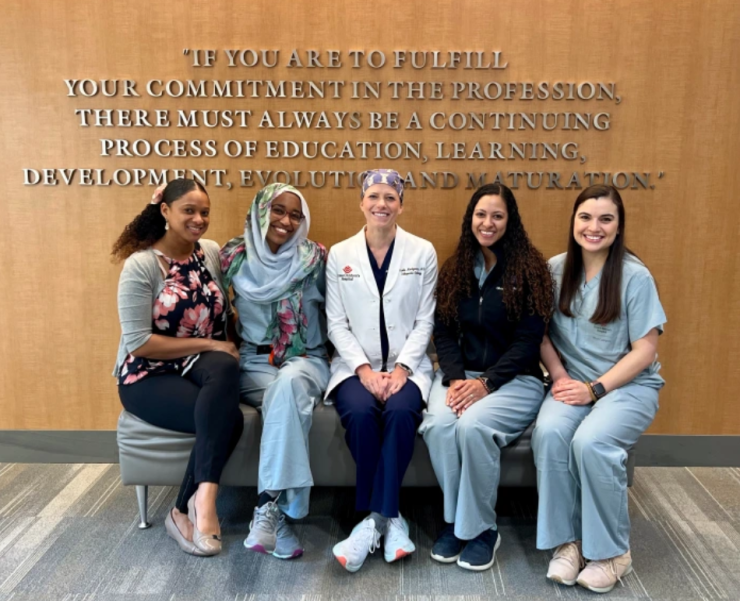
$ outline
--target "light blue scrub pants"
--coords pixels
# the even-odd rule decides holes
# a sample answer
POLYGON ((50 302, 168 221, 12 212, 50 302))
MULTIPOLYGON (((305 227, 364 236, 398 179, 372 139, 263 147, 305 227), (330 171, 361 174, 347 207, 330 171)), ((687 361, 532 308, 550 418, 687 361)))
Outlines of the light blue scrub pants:
POLYGON ((267 355, 254 355, 246 357, 242 355, 241 362, 240 400, 262 411, 263 428, 260 447, 258 491, 283 491, 278 500, 279 508, 291 518, 300 519, 308 515, 310 490, 313 484, 309 458, 309 436, 314 408, 321 399, 329 380, 329 368, 326 360, 318 357, 292 357, 278 368, 269 364, 267 355))
MULTIPOLYGON (((496 529, 496 514, 495 510, 500 474, 500 450, 521 435, 536 417, 544 394, 543 383, 533 376, 518 376, 494 392, 471 405, 459 418, 445 403, 448 388, 442 385, 443 374, 439 369, 433 383, 429 401, 419 430, 428 446, 435 474, 444 494, 444 518, 447 523, 455 523, 455 537, 464 540, 472 540, 486 530, 496 529)), ((466 371, 466 378, 476 378, 482 373, 466 371)))
POLYGON ((652 422, 658 408, 658 390, 637 384, 628 384, 607 394, 594 405, 579 406, 569 405, 554 400, 551 393, 547 394, 537 418, 532 441, 535 458, 539 496, 537 542, 537 549, 551 549, 567 542, 581 540, 584 557, 591 560, 608 559, 625 553, 629 548, 629 522, 626 466, 628 451, 652 422))

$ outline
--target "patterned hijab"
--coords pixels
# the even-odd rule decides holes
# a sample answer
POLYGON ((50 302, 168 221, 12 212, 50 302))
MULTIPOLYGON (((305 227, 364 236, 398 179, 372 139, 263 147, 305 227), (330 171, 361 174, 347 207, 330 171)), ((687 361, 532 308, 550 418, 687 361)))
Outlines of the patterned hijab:
POLYGON ((244 235, 233 238, 221 249, 220 258, 225 287, 233 285, 235 293, 251 302, 275 305, 274 317, 265 336, 271 339, 273 348, 271 358, 274 365, 279 365, 291 357, 305 354, 306 346, 307 319, 303 310, 302 298, 304 290, 316 281, 325 263, 327 252, 323 246, 307 239, 310 223, 310 213, 306 202, 299 190, 287 184, 275 183, 265 187, 257 193, 246 217, 244 235), (277 197, 286 192, 292 193, 300 199, 302 212, 305 217, 290 239, 279 248, 277 253, 272 252, 265 239, 270 223, 271 204, 277 197))

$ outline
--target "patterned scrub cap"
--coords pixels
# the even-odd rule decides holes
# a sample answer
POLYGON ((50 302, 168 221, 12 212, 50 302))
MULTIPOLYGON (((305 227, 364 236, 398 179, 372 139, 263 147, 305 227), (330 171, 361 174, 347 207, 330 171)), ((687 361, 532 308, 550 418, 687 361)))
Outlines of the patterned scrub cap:
POLYGON ((385 184, 390 186, 396 190, 399 195, 401 203, 403 202, 404 184, 404 180, 397 171, 390 169, 377 169, 364 172, 363 177, 361 197, 363 196, 369 187, 376 184, 385 184))

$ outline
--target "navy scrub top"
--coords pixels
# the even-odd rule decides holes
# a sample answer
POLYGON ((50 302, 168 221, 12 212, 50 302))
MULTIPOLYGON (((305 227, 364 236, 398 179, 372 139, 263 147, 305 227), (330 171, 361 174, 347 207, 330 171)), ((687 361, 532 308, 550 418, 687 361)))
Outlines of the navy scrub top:
MULTIPOLYGON (((378 266, 377 262, 368 244, 367 249, 369 259, 380 297, 382 298, 395 243, 395 238, 391 243, 381 266, 378 266)), ((382 358, 382 371, 387 371, 387 360, 389 352, 389 343, 384 314, 383 304, 381 301, 379 315, 382 358)))

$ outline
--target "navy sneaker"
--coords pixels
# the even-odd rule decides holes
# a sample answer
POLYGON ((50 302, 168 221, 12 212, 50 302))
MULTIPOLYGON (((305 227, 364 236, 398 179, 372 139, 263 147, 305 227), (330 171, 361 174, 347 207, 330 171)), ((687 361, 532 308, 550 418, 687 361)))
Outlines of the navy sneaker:
POLYGON ((486 570, 492 567, 495 561, 495 554, 501 542, 501 538, 496 530, 486 530, 474 539, 468 542, 459 558, 457 560, 457 565, 467 570, 480 571, 486 570))
POLYGON ((432 548, 431 553, 432 559, 442 563, 453 563, 460 557, 464 544, 462 540, 457 538, 454 534, 454 524, 447 524, 440 535, 435 542, 432 548))

